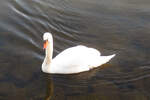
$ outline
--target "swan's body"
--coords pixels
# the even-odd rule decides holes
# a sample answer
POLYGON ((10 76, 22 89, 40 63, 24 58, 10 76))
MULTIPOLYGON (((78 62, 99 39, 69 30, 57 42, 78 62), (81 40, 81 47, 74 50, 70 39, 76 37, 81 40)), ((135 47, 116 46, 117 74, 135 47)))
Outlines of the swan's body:
POLYGON ((53 46, 53 42, 52 35, 49 33, 45 33, 43 37, 44 40, 49 40, 47 41, 46 52, 46 56, 42 65, 42 71, 48 73, 66 74, 69 74, 82 72, 87 71, 91 69, 99 66, 106 63, 107 62, 112 58, 116 55, 115 54, 108 56, 101 56, 100 52, 97 50, 93 48, 89 48, 85 46, 80 45, 78 46, 72 47, 65 50, 58 55, 53 59, 52 60, 53 46))

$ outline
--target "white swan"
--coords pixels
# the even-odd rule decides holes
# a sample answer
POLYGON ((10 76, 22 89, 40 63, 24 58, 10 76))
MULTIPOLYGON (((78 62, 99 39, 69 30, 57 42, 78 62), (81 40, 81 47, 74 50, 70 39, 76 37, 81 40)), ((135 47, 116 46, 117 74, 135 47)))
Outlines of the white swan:
POLYGON ((53 50, 53 38, 51 33, 47 32, 43 34, 44 45, 44 49, 46 49, 45 55, 46 53, 46 55, 42 65, 42 71, 46 73, 66 74, 70 74, 77 73, 87 71, 89 71, 91 69, 99 66, 106 63, 107 62, 112 58, 116 55, 115 54, 108 56, 101 56, 100 52, 97 50, 93 48, 90 48, 85 46, 79 45, 80 46, 71 47, 65 50, 58 55, 53 59, 52 60, 53 50))

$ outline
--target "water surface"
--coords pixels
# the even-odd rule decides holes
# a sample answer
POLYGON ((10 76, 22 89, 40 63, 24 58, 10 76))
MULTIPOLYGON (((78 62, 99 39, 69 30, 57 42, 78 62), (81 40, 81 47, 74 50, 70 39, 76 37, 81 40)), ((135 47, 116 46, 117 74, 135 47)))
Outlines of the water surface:
POLYGON ((146 0, 107 0, 34 0, 2 0, 0 4, 0 100, 149 100, 150 86, 150 60, 150 44, 150 2, 146 0), (42 48, 43 43, 42 38, 43 33, 48 31, 52 33, 54 38, 54 56, 55 56, 68 47, 75 46, 80 44, 95 48, 101 51, 102 55, 109 55, 114 53, 118 55, 108 63, 100 67, 87 72, 74 75, 52 75, 41 72, 41 65, 44 58, 44 52, 42 48))

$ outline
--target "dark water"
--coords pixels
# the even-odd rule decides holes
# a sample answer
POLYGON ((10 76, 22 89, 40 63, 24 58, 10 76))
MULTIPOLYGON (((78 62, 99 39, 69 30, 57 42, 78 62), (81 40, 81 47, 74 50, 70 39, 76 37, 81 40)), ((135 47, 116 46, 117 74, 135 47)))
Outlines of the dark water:
POLYGON ((0 3, 0 100, 150 100, 150 27, 150 1, 146 0, 1 0, 0 3), (48 31, 53 33, 54 39, 54 56, 56 55, 66 48, 80 44, 96 48, 102 52, 102 55, 107 55, 115 53, 118 55, 108 63, 96 69, 87 72, 74 75, 52 75, 41 73, 41 66, 44 56, 44 52, 41 47, 43 43, 42 38, 43 33, 48 31))

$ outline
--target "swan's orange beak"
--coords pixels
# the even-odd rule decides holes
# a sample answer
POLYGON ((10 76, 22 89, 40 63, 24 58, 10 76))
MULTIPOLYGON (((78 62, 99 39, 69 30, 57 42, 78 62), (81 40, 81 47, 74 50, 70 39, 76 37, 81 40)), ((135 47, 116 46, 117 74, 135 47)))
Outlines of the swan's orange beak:
POLYGON ((44 41, 43 49, 46 49, 48 44, 48 40, 44 41))

